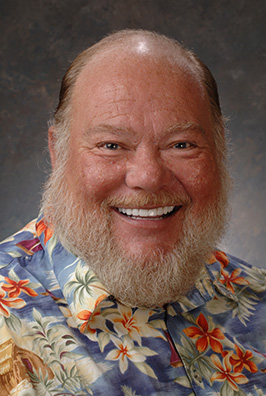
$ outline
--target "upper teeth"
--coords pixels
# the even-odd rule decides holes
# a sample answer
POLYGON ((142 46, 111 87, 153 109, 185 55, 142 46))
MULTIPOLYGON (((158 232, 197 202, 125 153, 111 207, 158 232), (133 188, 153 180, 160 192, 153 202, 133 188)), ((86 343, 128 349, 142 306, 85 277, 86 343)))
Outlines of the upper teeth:
POLYGON ((167 207, 162 207, 150 209, 134 209, 122 208, 118 208, 118 211, 129 216, 140 217, 156 217, 168 214, 174 210, 174 206, 165 206, 167 207))

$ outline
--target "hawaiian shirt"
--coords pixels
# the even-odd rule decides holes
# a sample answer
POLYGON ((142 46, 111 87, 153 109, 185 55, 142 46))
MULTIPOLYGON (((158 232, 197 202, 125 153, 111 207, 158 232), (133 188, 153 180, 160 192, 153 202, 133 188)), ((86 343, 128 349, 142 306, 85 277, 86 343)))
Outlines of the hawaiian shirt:
POLYGON ((266 271, 249 265, 220 251, 214 252, 192 291, 181 300, 157 309, 132 308, 119 303, 111 296, 86 263, 63 248, 41 217, 30 223, 24 229, 1 244, 0 257, 0 381, 1 395, 79 396, 84 395, 131 396, 175 395, 186 396, 233 396, 254 395, 261 396, 266 394, 266 271))

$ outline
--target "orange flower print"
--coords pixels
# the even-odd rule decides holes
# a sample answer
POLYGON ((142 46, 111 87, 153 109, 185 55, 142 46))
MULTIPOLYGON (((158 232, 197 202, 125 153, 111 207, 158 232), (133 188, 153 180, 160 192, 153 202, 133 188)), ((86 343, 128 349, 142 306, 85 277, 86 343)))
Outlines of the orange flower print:
POLYGON ((89 329, 89 330, 95 333, 96 331, 95 329, 91 329, 88 324, 92 314, 92 312, 87 310, 83 310, 77 314, 77 316, 79 319, 84 321, 84 322, 80 327, 79 329, 81 333, 84 333, 86 329, 90 328, 89 329))
POLYGON ((101 302, 107 298, 107 294, 104 293, 98 297, 95 302, 95 310, 101 302))
POLYGON ((226 288, 230 290, 234 295, 235 291, 233 287, 233 284, 244 285, 248 285, 249 283, 244 277, 240 277, 239 274, 241 273, 241 269, 237 268, 239 269, 235 269, 230 276, 229 272, 223 269, 221 269, 221 274, 223 277, 223 279, 219 279, 219 282, 226 285, 226 288))
MULTIPOLYGON (((129 360, 136 363, 143 362, 146 360, 145 353, 140 353, 135 350, 133 341, 129 339, 124 339, 124 341, 113 339, 113 343, 114 343, 117 349, 114 349, 109 352, 106 357, 107 360, 114 360, 119 361, 119 366, 120 370, 124 375, 124 373, 128 368, 128 360, 129 360)), ((149 356, 155 355, 154 351, 149 351, 147 347, 146 350, 146 355, 149 356)), ((144 352, 144 347, 143 350, 144 352)))
POLYGON ((21 292, 23 292, 32 297, 34 297, 38 295, 33 289, 26 286, 29 282, 29 280, 21 280, 18 282, 15 281, 10 279, 7 277, 5 277, 6 282, 10 283, 2 285, 2 289, 7 292, 8 292, 8 296, 11 298, 14 298, 20 295, 21 292))
POLYGON ((92 328, 95 326, 95 322, 96 322, 101 312, 101 310, 100 309, 96 309, 93 313, 91 311, 85 310, 82 311, 77 314, 77 317, 80 319, 85 321, 80 327, 79 329, 82 334, 83 332, 84 334, 85 330, 92 334, 96 333, 96 329, 92 328), (90 326, 89 324, 90 321, 90 326))
POLYGON ((10 313, 7 307, 12 307, 18 309, 19 309, 25 306, 26 305, 25 301, 21 299, 17 299, 5 297, 6 294, 5 291, 0 288, 0 315, 2 315, 6 317, 10 317, 10 313))
POLYGON ((214 262, 219 261, 222 267, 224 268, 229 264, 229 260, 226 254, 222 251, 214 251, 209 261, 208 262, 209 264, 213 264, 214 262))
POLYGON ((93 327, 95 326, 97 319, 98 319, 101 312, 101 307, 100 309, 99 304, 108 296, 105 294, 100 295, 95 302, 93 314, 92 312, 88 310, 84 310, 78 313, 77 316, 80 319, 85 321, 79 328, 81 333, 84 333, 86 329, 89 333, 96 333, 96 331, 93 327), (90 327, 89 324, 89 320, 90 322, 90 327))
POLYGON ((209 326, 207 321, 203 314, 201 313, 196 320, 197 327, 193 326, 187 328, 183 330, 185 334, 189 337, 194 339, 197 338, 196 347, 199 352, 204 352, 208 348, 209 344, 213 351, 220 353, 222 352, 223 348, 222 344, 219 340, 226 338, 218 327, 212 330, 209 330, 209 326))
POLYGON ((46 246, 46 244, 52 236, 53 235, 53 231, 49 228, 48 227, 44 220, 40 220, 37 224, 36 222, 36 230, 38 237, 44 232, 44 243, 46 246))
POLYGON ((248 350, 244 351, 242 350, 235 344, 236 351, 237 355, 233 354, 230 357, 230 363, 231 363, 233 367, 233 371, 237 373, 241 372, 244 368, 253 373, 257 372, 258 370, 256 364, 250 360, 253 356, 252 352, 248 350))
POLYGON ((229 385, 234 391, 238 391, 239 389, 237 385, 238 384, 244 384, 248 382, 248 378, 245 375, 236 373, 235 372, 231 372, 232 368, 232 366, 230 362, 230 357, 231 353, 230 353, 226 355, 226 356, 223 360, 223 365, 217 355, 213 355, 212 354, 211 359, 214 364, 218 369, 218 371, 212 375, 211 380, 211 382, 215 381, 222 382, 227 381, 229 385))
POLYGON ((217 251, 216 250, 215 255, 216 260, 220 262, 223 268, 224 268, 229 264, 229 260, 226 254, 222 251, 217 251))

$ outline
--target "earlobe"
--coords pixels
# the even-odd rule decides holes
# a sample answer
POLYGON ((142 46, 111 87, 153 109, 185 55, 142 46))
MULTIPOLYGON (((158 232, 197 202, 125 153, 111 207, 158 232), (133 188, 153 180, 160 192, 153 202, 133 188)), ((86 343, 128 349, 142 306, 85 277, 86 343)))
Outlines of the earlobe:
POLYGON ((48 133, 48 144, 50 155, 52 168, 53 168, 54 170, 56 161, 55 146, 55 138, 56 140, 55 133, 56 133, 54 127, 50 127, 48 133))

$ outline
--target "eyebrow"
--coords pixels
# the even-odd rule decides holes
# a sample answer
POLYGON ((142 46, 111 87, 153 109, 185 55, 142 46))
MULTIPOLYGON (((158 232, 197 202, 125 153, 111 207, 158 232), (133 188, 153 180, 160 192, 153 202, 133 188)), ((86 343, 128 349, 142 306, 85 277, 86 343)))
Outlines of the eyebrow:
MULTIPOLYGON (((122 127, 105 124, 100 124, 100 125, 86 129, 83 134, 88 137, 89 136, 93 134, 99 134, 97 135, 103 134, 107 132, 117 136, 119 136, 126 133, 127 135, 130 134, 134 136, 135 136, 135 131, 130 128, 124 128, 122 127)), ((187 123, 177 123, 171 126, 165 130, 165 134, 173 134, 180 133, 188 131, 192 131, 197 132, 201 134, 206 135, 206 132, 204 128, 200 125, 195 123, 189 122, 187 123)))
POLYGON ((107 132, 118 136, 125 133, 130 133, 133 135, 135 134, 133 130, 129 128, 124 128, 116 126, 104 124, 102 124, 97 126, 86 129, 83 134, 86 136, 90 136, 92 134, 103 134, 107 132))
POLYGON ((189 122, 187 123, 178 123, 173 125, 166 130, 166 133, 168 133, 172 134, 180 132, 193 131, 198 132, 204 135, 206 135, 206 132, 204 128, 200 125, 195 123, 189 122))

